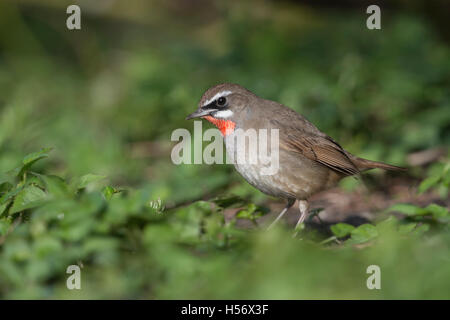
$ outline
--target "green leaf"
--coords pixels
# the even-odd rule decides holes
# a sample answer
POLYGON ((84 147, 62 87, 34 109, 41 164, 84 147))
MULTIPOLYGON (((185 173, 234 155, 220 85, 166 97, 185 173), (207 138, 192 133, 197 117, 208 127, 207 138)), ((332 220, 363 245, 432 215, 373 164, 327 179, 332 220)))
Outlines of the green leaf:
POLYGON ((42 236, 35 238, 33 245, 33 249, 37 256, 41 257, 45 257, 52 253, 58 252, 58 253, 62 251, 63 248, 61 243, 59 239, 48 235, 42 235, 42 236))
POLYGON ((441 175, 435 175, 427 178, 420 183, 418 190, 419 194, 423 193, 424 192, 430 188, 434 186, 438 183, 441 178, 441 175))
POLYGON ((3 219, 1 220, 0 221, 0 236, 5 236, 11 224, 11 222, 12 221, 3 219))
POLYGON ((48 157, 48 153, 53 149, 51 148, 44 148, 40 150, 40 151, 29 154, 24 157, 22 161, 23 165, 23 166, 15 169, 19 171, 17 175, 20 179, 23 176, 26 171, 28 171, 31 166, 36 162, 40 160, 48 157))
POLYGON ((31 153, 25 156, 22 161, 23 165, 28 165, 33 163, 41 159, 48 157, 48 153, 53 149, 51 148, 42 148, 41 150, 37 152, 31 153))
POLYGON ((363 224, 353 230, 352 229, 350 243, 363 243, 371 240, 377 237, 378 236, 378 232, 375 226, 374 226, 370 224, 363 224))
POLYGON ((8 211, 9 207, 9 203, 7 202, 8 203, 0 204, 0 217, 4 215, 7 216, 7 213, 9 210, 8 211))
POLYGON ((114 188, 110 186, 107 186, 103 188, 102 193, 104 196, 106 200, 110 200, 114 194, 118 193, 122 192, 121 191, 114 188))
POLYGON ((450 187, 450 164, 449 164, 445 166, 443 176, 443 183, 446 188, 450 187))
POLYGON ((46 198, 47 198, 47 194, 39 188, 34 186, 27 186, 18 193, 15 197, 14 202, 10 210, 10 214, 16 213, 24 210, 38 206, 45 202, 46 198))
POLYGON ((4 182, 0 184, 0 193, 6 193, 10 191, 13 187, 13 185, 9 182, 4 182))
POLYGON ((396 204, 387 209, 389 211, 397 211, 406 215, 411 216, 423 215, 428 214, 426 210, 417 206, 410 204, 396 204))
POLYGON ((53 196, 61 197, 64 196, 68 196, 70 193, 67 185, 65 181, 65 180, 58 176, 52 175, 39 175, 40 178, 44 181, 47 192, 53 196))
POLYGON ((411 232, 416 228, 417 224, 416 222, 411 222, 413 223, 408 223, 400 225, 398 228, 399 233, 402 234, 409 234, 411 232))
POLYGON ((423 224, 417 227, 413 230, 412 234, 417 235, 422 235, 428 231, 429 231, 430 227, 430 225, 428 224, 423 224))
POLYGON ((257 211, 257 209, 258 209, 256 205, 252 203, 251 203, 247 205, 247 207, 243 210, 239 211, 236 216, 237 218, 244 219, 248 219, 253 220, 261 216, 261 212, 257 211))
POLYGON ((78 188, 81 189, 86 187, 90 184, 94 182, 96 182, 106 178, 106 176, 93 174, 86 174, 80 178, 80 183, 79 181, 78 188))
POLYGON ((223 197, 212 200, 212 202, 216 203, 217 205, 223 208, 227 208, 238 205, 242 205, 244 201, 243 200, 241 197, 237 196, 231 196, 227 197, 223 197))
POLYGON ((341 238, 346 236, 350 234, 355 228, 354 226, 344 223, 338 223, 336 224, 331 226, 331 230, 336 237, 341 238))
POLYGON ((23 188, 24 187, 18 187, 14 189, 9 191, 9 192, 3 195, 0 199, 0 205, 2 205, 8 202, 9 201, 20 192, 23 188))
POLYGON ((447 208, 440 206, 436 204, 430 204, 424 209, 428 212, 432 214, 435 219, 443 218, 449 215, 449 211, 447 208))

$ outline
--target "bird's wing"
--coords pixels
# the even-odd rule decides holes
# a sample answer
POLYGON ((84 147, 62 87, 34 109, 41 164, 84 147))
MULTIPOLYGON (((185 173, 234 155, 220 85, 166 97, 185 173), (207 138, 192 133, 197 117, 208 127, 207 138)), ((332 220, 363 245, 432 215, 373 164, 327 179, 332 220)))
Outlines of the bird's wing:
POLYGON ((288 151, 300 153, 310 159, 318 162, 333 170, 345 175, 356 175, 360 173, 358 169, 341 146, 330 137, 324 134, 308 121, 302 117, 300 120, 298 117, 296 122, 281 126, 275 122, 271 122, 274 127, 283 128, 280 132, 280 147, 288 151), (298 127, 299 121, 303 122, 301 127, 298 127))
POLYGON ((286 139, 280 143, 280 147, 283 147, 291 151, 298 152, 310 159, 318 162, 332 169, 345 175, 355 175, 359 173, 358 169, 343 150, 337 145, 325 138, 315 136, 301 137, 297 137, 293 135, 288 135, 286 139))

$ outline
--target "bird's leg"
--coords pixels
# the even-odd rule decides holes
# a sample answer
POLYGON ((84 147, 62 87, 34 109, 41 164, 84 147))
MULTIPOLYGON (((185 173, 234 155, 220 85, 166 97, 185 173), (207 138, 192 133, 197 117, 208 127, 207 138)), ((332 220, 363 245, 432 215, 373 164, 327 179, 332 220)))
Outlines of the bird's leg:
POLYGON ((295 202, 295 199, 288 199, 288 202, 284 209, 281 212, 277 217, 270 225, 267 229, 269 230, 270 229, 277 223, 295 202))
POLYGON ((295 228, 294 238, 297 235, 298 231, 299 230, 297 230, 300 224, 304 222, 308 214, 308 210, 309 206, 307 201, 305 200, 299 200, 299 206, 300 216, 295 228))

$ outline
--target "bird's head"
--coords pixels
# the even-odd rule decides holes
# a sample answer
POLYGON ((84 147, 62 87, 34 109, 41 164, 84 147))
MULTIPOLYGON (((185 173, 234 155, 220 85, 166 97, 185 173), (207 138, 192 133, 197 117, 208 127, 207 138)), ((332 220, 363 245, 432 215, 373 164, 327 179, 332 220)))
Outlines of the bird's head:
POLYGON ((187 116, 186 120, 197 118, 203 118, 214 124, 222 133, 225 136, 233 132, 236 125, 242 117, 242 112, 249 104, 250 100, 257 96, 240 85, 228 83, 223 83, 210 88, 203 95, 199 103, 198 108, 195 112, 187 116))

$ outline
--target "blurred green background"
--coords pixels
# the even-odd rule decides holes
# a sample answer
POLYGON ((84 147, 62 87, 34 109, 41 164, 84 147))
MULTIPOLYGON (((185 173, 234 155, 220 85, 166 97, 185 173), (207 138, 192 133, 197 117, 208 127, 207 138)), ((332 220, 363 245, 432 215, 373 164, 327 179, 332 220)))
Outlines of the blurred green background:
POLYGON ((0 6, 0 173, 0 298, 122 298, 155 299, 190 298, 305 299, 450 298, 449 173, 448 147, 450 140, 450 66, 448 4, 444 1, 391 1, 382 5, 382 30, 367 30, 365 11, 370 2, 343 1, 341 6, 325 1, 215 1, 197 0, 151 1, 76 1, 81 8, 81 30, 66 29, 66 9, 72 2, 56 0, 26 1, 1 1, 0 6), (295 109, 353 153, 363 157, 409 167, 408 174, 369 172, 366 187, 352 179, 345 179, 339 187, 345 197, 362 191, 367 199, 376 190, 394 201, 373 200, 370 213, 380 213, 371 227, 340 236, 328 227, 339 220, 331 219, 325 229, 307 225, 304 236, 293 239, 291 226, 266 232, 257 219, 283 204, 250 187, 229 165, 174 165, 170 160, 172 130, 194 126, 184 118, 195 109, 204 90, 220 82, 237 82, 263 97, 281 102, 295 109), (66 289, 66 267, 72 264, 82 265, 82 290, 66 289), (382 290, 368 290, 366 268, 373 263, 382 269, 382 290), (47 157, 27 167, 26 155, 46 147, 54 148, 47 157), (390 211, 385 209, 397 202, 404 203, 390 211), (407 190, 407 200, 395 190, 407 190), (22 165, 25 170, 9 171, 22 165))

